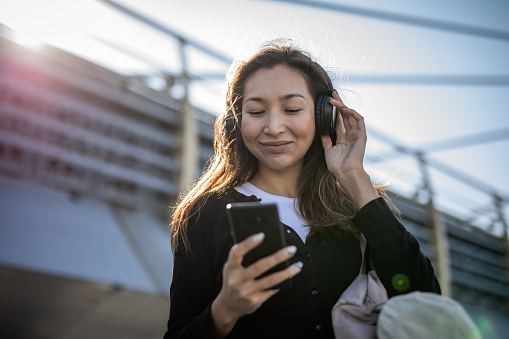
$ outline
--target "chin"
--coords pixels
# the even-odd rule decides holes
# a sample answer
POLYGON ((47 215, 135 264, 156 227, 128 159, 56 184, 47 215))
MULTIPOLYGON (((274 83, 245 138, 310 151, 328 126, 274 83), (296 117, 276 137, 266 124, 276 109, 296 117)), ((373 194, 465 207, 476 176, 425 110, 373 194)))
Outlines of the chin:
POLYGON ((267 162, 260 164, 264 167, 273 171, 278 171, 280 172, 293 169, 297 167, 299 167, 297 162, 292 162, 288 163, 282 162, 276 162, 278 163, 272 162, 267 162))

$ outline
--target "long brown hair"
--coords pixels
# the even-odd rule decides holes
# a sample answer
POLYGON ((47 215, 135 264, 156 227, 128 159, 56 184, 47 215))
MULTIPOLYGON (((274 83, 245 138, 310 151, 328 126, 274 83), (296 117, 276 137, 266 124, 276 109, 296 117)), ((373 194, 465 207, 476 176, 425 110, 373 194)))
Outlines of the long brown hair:
MULTIPOLYGON (((295 48, 289 40, 277 39, 266 44, 248 60, 239 64, 234 71, 232 79, 228 84, 226 96, 226 109, 217 117, 214 127, 215 136, 214 145, 215 154, 203 175, 193 186, 174 211, 171 237, 173 251, 182 246, 187 253, 190 249, 187 233, 190 218, 200 211, 207 199, 213 194, 222 194, 250 180, 258 171, 258 161, 244 144, 240 130, 242 106, 242 97, 247 79, 256 71, 263 68, 273 69, 275 66, 282 65, 298 71, 306 81, 308 89, 315 102, 320 94, 331 94, 333 87, 329 74, 305 52, 295 48)), ((360 232, 352 225, 351 220, 356 211, 355 205, 342 189, 333 175, 328 171, 320 139, 317 135, 305 157, 304 166, 298 182, 298 210, 309 226, 311 234, 318 233, 332 233, 340 237, 357 236, 360 232)), ((378 191, 383 195, 383 190, 377 186, 378 191)))

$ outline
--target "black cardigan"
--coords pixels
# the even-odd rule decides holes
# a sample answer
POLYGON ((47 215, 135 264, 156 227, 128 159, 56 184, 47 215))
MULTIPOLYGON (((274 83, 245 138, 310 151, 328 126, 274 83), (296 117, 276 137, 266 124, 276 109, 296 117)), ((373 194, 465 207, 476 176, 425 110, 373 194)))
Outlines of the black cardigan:
MULTIPOLYGON (((288 290, 282 290, 268 300, 254 313, 240 318, 228 338, 334 338, 331 322, 331 309, 341 294, 359 273, 361 262, 361 251, 357 239, 341 239, 331 236, 327 237, 319 234, 309 236, 304 243, 294 230, 285 225, 287 244, 297 246, 297 252, 290 262, 303 261, 303 270, 293 278, 293 287, 288 290)), ((233 189, 229 194, 209 198, 199 216, 190 221, 188 232, 192 250, 191 255, 178 250, 174 253, 173 274, 170 290, 170 311, 167 331, 164 338, 213 338, 213 326, 210 308, 222 285, 222 268, 227 259, 229 250, 233 244, 225 211, 226 204, 234 202, 256 201, 256 197, 247 197, 233 189)), ((421 253, 418 241, 407 231, 387 206, 382 197, 370 202, 357 213, 353 220, 354 225, 364 234, 368 244, 367 251, 379 277, 387 290, 389 297, 418 290, 441 293, 430 260, 421 253), (407 289, 400 291, 392 286, 393 277, 402 274, 408 278, 409 284, 407 289)))

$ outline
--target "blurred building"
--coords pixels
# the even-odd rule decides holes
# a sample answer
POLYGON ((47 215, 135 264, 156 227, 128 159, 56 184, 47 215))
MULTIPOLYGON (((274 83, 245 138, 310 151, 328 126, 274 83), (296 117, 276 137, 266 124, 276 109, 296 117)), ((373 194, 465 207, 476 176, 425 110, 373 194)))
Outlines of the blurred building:
MULTIPOLYGON (((67 53, 47 46, 37 51, 18 45, 5 37, 6 27, 0 29, 0 179, 0 338, 157 338, 163 335, 168 312, 168 293, 171 276, 171 256, 168 225, 170 211, 188 177, 197 177, 212 154, 212 116, 193 108, 196 148, 195 169, 191 171, 183 165, 188 155, 184 151, 184 111, 189 112, 185 99, 176 99, 167 93, 175 81, 168 75, 166 88, 158 91, 147 86, 143 77, 123 76, 67 53)), ((446 239, 451 296, 463 304, 487 338, 500 338, 509 331, 507 250, 504 240, 474 227, 452 216, 439 214, 446 239)), ((421 241, 423 251, 438 266, 437 241, 433 215, 427 206, 410 199, 394 197, 403 214, 405 226, 421 241)))
MULTIPOLYGON (((172 260, 169 242, 168 220, 171 206, 176 202, 182 154, 182 102, 147 88, 139 79, 121 77, 100 67, 48 46, 37 53, 0 36, 0 310, 3 319, 0 331, 1 338, 128 337, 134 333, 148 333, 137 337, 157 337, 164 329, 172 260), (96 320, 115 330, 113 335, 92 335, 89 321, 97 325, 96 320), (117 322, 101 312, 111 312, 120 318, 117 322), (156 314, 152 310, 151 302, 160 305, 156 314), (132 314, 132 321, 125 321, 124 314, 132 314)), ((195 111, 206 123, 200 122, 200 168, 212 153, 211 115, 195 111)))

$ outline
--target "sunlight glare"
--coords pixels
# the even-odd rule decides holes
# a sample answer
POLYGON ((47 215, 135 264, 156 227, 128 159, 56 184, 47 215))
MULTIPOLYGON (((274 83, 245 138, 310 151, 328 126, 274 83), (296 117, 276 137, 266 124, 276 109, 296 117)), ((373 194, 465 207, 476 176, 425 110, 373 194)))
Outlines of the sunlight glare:
POLYGON ((0 17, 0 21, 11 27, 16 32, 14 38, 17 42, 26 46, 34 48, 39 46, 43 43, 59 46, 76 43, 79 36, 84 34, 91 27, 95 25, 92 22, 93 14, 96 9, 95 3, 89 0, 75 0, 71 1, 61 0, 40 1, 26 0, 21 0, 17 1, 13 1, 5 8, 1 12, 0 17))
POLYGON ((25 32, 14 31, 13 34, 12 39, 17 43, 32 49, 36 49, 40 47, 42 45, 42 41, 40 37, 33 34, 32 34, 25 32))

